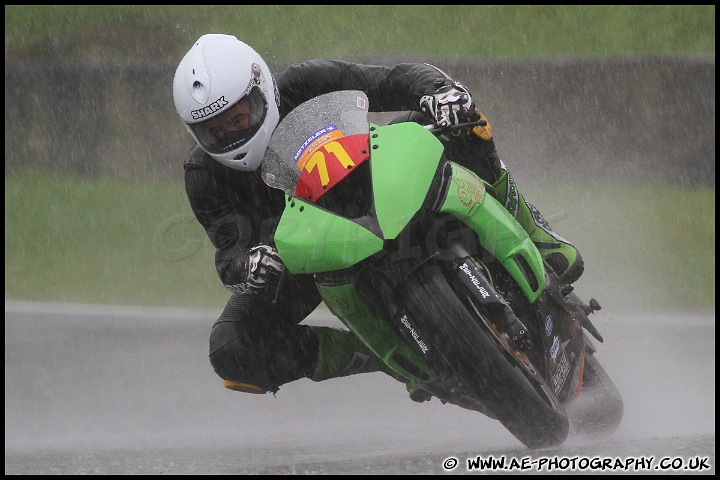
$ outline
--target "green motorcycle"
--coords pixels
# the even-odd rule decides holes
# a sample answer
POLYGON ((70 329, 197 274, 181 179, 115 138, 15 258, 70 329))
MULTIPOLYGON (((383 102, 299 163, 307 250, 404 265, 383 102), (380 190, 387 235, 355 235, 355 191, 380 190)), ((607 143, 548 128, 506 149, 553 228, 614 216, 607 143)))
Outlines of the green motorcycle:
MULTIPOLYGON (((432 397, 496 418, 528 448, 562 445, 571 431, 589 433, 614 431, 621 421, 624 406, 619 392, 594 355, 596 349, 586 332, 603 341, 587 316, 600 307, 594 299, 585 305, 546 265, 525 231, 492 194, 486 183, 470 171, 446 159, 438 136, 447 130, 406 122, 380 126, 368 121, 368 98, 360 91, 340 91, 317 97, 297 107, 276 127, 261 169, 265 183, 286 193, 286 205, 273 239, 288 272, 313 275, 326 306, 407 384, 413 398, 432 397), (520 341, 516 325, 526 326, 525 341, 520 341)), ((453 128, 472 128, 473 123, 453 128)))

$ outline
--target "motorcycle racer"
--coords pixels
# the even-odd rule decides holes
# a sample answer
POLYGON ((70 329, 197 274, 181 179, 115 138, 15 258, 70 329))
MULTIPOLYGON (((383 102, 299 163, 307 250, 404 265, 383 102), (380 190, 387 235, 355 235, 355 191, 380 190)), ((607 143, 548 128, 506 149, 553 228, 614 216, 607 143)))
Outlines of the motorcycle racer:
POLYGON ((200 36, 178 65, 173 82, 173 96, 177 112, 195 142, 184 163, 186 193, 194 214, 216 249, 215 264, 220 279, 232 295, 210 332, 209 359, 215 371, 228 389, 253 393, 277 392, 281 385, 304 377, 316 381, 357 373, 381 371, 399 379, 352 334, 339 329, 299 324, 322 302, 311 275, 293 275, 286 271, 283 282, 278 282, 285 269, 273 245, 273 232, 286 203, 283 193, 264 184, 259 171, 269 139, 280 120, 300 104, 319 95, 338 90, 361 90, 367 95, 371 111, 418 111, 439 125, 450 126, 470 119, 483 121, 467 135, 448 136, 445 155, 491 183, 501 201, 523 226, 546 260, 567 283, 573 283, 582 273, 584 262, 574 246, 553 231, 534 206, 524 200, 507 169, 497 155, 490 124, 476 107, 469 90, 433 65, 421 63, 403 63, 390 67, 324 60, 311 60, 292 65, 273 75, 262 57, 252 48, 231 35, 211 34, 200 36))

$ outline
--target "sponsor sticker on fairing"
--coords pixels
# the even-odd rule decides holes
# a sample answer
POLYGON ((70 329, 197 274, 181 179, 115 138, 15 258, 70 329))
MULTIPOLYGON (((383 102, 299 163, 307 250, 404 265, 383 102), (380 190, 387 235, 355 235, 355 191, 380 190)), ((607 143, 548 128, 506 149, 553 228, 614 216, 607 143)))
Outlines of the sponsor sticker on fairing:
POLYGON ((548 315, 545 320, 545 332, 546 336, 550 336, 552 334, 553 328, 553 319, 552 315, 548 315))
POLYGON ((565 352, 563 352, 560 359, 557 370, 555 372, 552 378, 553 388, 554 393, 557 395, 564 383, 569 373, 570 369, 570 365, 565 355, 565 352))
POLYGON ((419 333, 411 324, 408 319, 407 315, 403 315, 400 319, 401 323, 406 327, 410 335, 416 342, 418 346, 423 354, 427 353, 429 347, 425 343, 420 337, 419 333))
POLYGON ((343 137, 343 135, 336 125, 330 124, 318 130, 309 136, 298 149, 294 156, 294 160, 299 170, 303 170, 303 169, 311 156, 320 146, 335 139, 343 137))
POLYGON ((553 360, 555 360, 558 352, 559 350, 559 340, 558 336, 555 336, 551 347, 550 350, 550 354, 553 360))

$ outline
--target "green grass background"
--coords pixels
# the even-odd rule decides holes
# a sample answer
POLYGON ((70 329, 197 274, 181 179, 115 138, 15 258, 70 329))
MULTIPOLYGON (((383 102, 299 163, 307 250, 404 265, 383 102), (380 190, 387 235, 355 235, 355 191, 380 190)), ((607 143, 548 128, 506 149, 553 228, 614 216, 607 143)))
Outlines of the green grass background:
POLYGON ((102 61, 161 59, 178 61, 200 35, 211 32, 230 33, 249 43, 269 61, 287 63, 314 57, 350 59, 382 55, 445 58, 519 59, 558 56, 596 57, 641 54, 690 54, 715 55, 715 5, 595 6, 510 6, 486 5, 382 6, 375 5, 225 6, 83 6, 5 6, 5 33, 6 59, 34 57, 63 58, 102 61))
MULTIPOLYGON (((249 42, 271 62, 283 64, 310 58, 368 59, 390 56, 407 60, 448 59, 518 59, 564 57, 607 57, 656 54, 713 56, 715 52, 715 6, 387 6, 191 6, 6 6, 5 61, 61 59, 71 61, 114 62, 177 62, 196 38, 206 32, 227 32, 249 42)), ((62 177, 51 171, 16 174, 5 178, 5 299, 221 308, 228 295, 215 274, 212 247, 192 215, 180 179, 143 181, 100 178, 62 177)), ((664 184, 587 184, 563 185, 572 201, 561 203, 545 189, 521 181, 522 192, 548 217, 555 228, 579 246, 589 269, 577 285, 579 293, 595 296, 604 304, 631 310, 662 309, 715 309, 715 189, 686 189, 664 184)))

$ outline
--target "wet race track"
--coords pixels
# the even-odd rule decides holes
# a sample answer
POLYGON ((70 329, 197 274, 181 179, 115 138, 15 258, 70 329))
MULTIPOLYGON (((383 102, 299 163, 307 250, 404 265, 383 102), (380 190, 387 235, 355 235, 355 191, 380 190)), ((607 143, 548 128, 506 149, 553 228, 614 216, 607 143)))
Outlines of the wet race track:
MULTIPOLYGON (((491 473, 474 462, 479 458, 505 461, 506 473, 625 473, 714 474, 715 465, 715 311, 705 315, 621 315, 599 312, 593 320, 605 339, 597 355, 625 398, 625 417, 618 431, 606 438, 570 438, 560 449, 528 450, 493 419, 434 400, 420 404, 410 400, 403 386, 380 372, 320 382, 302 380, 283 386, 276 396, 241 394, 224 389, 207 361, 207 336, 218 311, 36 304, 5 301, 5 474, 396 474, 491 473)), ((325 310, 319 309, 306 322, 337 325, 325 310)))

